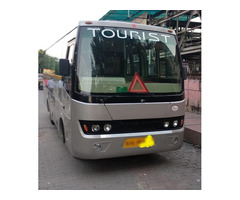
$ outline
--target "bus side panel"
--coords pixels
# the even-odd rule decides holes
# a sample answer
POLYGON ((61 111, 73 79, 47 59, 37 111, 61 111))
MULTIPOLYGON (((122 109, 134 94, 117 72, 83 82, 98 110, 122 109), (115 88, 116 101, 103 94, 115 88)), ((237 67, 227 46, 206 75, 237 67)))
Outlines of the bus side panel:
POLYGON ((69 150, 71 151, 71 116, 71 98, 65 89, 62 89, 62 97, 61 101, 62 105, 61 104, 62 108, 61 118, 63 121, 64 128, 65 140, 66 144, 69 150))

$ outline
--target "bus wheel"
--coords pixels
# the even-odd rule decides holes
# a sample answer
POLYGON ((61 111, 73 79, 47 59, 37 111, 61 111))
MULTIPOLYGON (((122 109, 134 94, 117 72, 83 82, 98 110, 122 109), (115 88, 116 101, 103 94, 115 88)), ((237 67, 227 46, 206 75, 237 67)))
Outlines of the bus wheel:
POLYGON ((48 112, 50 112, 48 98, 47 101, 47 108, 48 112))
POLYGON ((64 127, 62 119, 60 119, 60 121, 59 126, 61 127, 59 127, 61 135, 62 135, 63 139, 63 143, 65 143, 65 136, 64 127))
POLYGON ((52 118, 52 114, 50 110, 50 121, 52 125, 56 125, 55 124, 52 118))

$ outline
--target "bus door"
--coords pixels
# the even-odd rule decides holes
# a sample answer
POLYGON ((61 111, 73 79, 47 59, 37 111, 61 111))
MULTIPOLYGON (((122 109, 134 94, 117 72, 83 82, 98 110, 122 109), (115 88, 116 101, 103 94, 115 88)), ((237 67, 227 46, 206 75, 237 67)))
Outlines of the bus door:
MULTIPOLYGON (((69 73, 67 76, 63 76, 62 80, 63 82, 63 86, 61 89, 60 96, 61 94, 60 98, 62 109, 62 114, 64 126, 64 134, 66 143, 68 144, 68 140, 69 142, 71 139, 69 134, 71 129, 70 128, 71 110, 71 86, 72 82, 71 77, 71 69, 69 73)), ((72 66, 74 61, 75 40, 75 38, 74 38, 69 41, 68 42, 66 55, 66 59, 70 60, 69 61, 70 66, 72 66)))

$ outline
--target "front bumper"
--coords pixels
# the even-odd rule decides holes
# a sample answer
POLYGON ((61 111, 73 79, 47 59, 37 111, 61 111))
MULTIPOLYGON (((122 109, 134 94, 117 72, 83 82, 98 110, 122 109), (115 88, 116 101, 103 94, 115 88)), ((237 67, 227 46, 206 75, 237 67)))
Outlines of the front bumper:
POLYGON ((174 150, 178 149, 182 146, 184 137, 184 127, 180 129, 173 130, 146 132, 128 133, 120 134, 98 135, 85 135, 81 127, 78 122, 78 131, 80 131, 80 134, 74 134, 72 137, 72 145, 71 152, 74 157, 85 159, 96 159, 118 157, 136 155, 156 153, 174 150), (129 138, 148 137, 146 136, 151 135, 155 142, 154 146, 146 147, 142 148, 138 147, 124 148, 124 141, 129 138))

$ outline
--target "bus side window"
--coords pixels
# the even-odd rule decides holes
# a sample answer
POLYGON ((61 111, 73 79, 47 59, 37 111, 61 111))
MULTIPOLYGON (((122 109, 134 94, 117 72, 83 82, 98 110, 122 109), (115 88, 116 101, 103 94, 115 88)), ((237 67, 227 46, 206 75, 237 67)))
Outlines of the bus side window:
POLYGON ((73 62, 74 52, 74 43, 72 43, 72 44, 68 46, 66 58, 68 59, 70 64, 74 63, 73 62))
MULTIPOLYGON (((74 55, 74 47, 75 37, 74 39, 68 42, 68 45, 66 57, 69 61, 70 65, 74 64, 73 63, 74 55)), ((67 76, 63 78, 64 86, 66 90, 66 91, 70 96, 71 91, 70 93, 71 89, 71 69, 70 72, 69 76, 67 76)))

